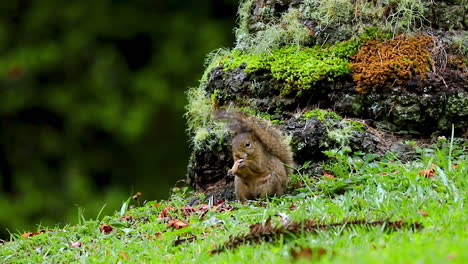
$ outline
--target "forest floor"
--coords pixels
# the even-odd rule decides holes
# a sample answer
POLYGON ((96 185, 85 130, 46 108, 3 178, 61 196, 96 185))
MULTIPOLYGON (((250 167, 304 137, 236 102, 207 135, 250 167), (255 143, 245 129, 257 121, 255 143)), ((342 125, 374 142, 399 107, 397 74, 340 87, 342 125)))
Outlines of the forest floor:
POLYGON ((11 239, 0 244, 0 258, 3 263, 204 263, 283 263, 293 262, 350 263, 468 263, 468 211, 467 207, 468 177, 467 141, 442 138, 430 147, 416 147, 417 157, 409 161, 398 160, 391 152, 382 157, 363 153, 347 153, 343 150, 331 151, 327 153, 330 159, 324 163, 321 175, 307 175, 307 165, 297 170, 290 182, 291 193, 283 196, 244 204, 236 202, 220 201, 214 204, 203 194, 191 192, 187 187, 175 188, 169 200, 149 201, 140 206, 139 194, 124 202, 121 209, 112 216, 98 216, 94 219, 81 219, 78 225, 50 229, 40 226, 36 232, 12 234, 11 239))

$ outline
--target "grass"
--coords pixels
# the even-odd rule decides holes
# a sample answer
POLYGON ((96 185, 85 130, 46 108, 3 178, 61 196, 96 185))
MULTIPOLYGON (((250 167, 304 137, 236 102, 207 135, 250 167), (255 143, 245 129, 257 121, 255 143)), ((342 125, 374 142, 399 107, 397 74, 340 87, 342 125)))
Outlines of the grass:
MULTIPOLYGON (((40 227, 44 232, 24 238, 21 234, 11 234, 11 241, 0 244, 0 258, 5 263, 226 263, 283 263, 294 262, 303 263, 313 261, 324 263, 444 263, 448 262, 461 263, 468 261, 468 211, 466 207, 468 184, 468 176, 466 142, 448 140, 443 137, 431 148, 415 148, 418 157, 410 161, 402 162, 389 152, 382 159, 370 154, 356 153, 329 152, 330 160, 322 165, 328 176, 305 174, 301 168, 291 181, 294 190, 285 196, 264 201, 254 201, 244 204, 233 202, 224 202, 217 205, 207 205, 187 206, 188 200, 195 195, 203 201, 204 194, 195 194, 185 188, 175 188, 170 199, 150 202, 132 209, 128 207, 129 199, 115 215, 83 220, 80 225, 49 229, 40 227), (250 232, 249 226, 256 223, 264 223, 270 216, 273 227, 288 221, 304 221, 311 218, 320 223, 346 222, 353 219, 418 222, 424 226, 421 230, 404 229, 391 231, 381 225, 372 227, 365 225, 341 225, 312 232, 299 232, 281 235, 269 242, 256 243, 245 239, 234 248, 215 254, 210 252, 223 245, 232 236, 241 236, 250 232), (104 224, 113 227, 107 234, 102 230, 104 224)), ((267 235, 259 230, 258 237, 267 235)))

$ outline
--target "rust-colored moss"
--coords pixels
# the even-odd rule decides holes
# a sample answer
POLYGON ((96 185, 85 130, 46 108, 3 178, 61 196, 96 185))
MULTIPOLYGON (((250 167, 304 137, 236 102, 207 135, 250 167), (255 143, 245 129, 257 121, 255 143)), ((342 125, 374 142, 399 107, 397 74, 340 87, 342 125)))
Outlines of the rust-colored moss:
POLYGON ((431 37, 427 36, 407 37, 403 35, 393 39, 381 42, 374 40, 366 42, 352 59, 353 80, 356 82, 356 90, 361 93, 366 93, 370 90, 381 86, 388 83, 402 84, 407 80, 415 76, 419 76, 423 79, 425 75, 430 69, 431 62, 429 48, 433 45, 433 41, 431 37))

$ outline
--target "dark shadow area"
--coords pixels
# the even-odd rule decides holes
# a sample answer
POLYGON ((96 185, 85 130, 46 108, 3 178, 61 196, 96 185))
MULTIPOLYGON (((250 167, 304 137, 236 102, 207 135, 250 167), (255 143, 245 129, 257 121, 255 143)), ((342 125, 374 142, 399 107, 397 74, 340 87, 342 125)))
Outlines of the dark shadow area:
POLYGON ((238 1, 121 1, 92 1, 20 0, 0 2, 0 230, 0 238, 8 238, 10 233, 36 230, 38 225, 52 227, 58 224, 74 224, 80 216, 77 208, 84 208, 84 218, 95 218, 101 209, 105 215, 119 210, 121 203, 136 192, 141 192, 143 201, 167 198, 173 185, 185 177, 190 145, 185 133, 184 107, 186 103, 185 90, 191 86, 197 86, 202 73, 205 56, 214 49, 232 46, 238 1))

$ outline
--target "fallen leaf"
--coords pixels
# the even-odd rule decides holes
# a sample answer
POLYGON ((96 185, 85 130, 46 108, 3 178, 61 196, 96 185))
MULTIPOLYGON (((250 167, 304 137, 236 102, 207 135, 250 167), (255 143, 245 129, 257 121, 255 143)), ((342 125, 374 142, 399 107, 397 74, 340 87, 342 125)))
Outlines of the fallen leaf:
POLYGON ((225 201, 222 199, 218 200, 214 205, 214 206, 218 206, 224 203, 225 201))
POLYGON ((297 209, 297 206, 293 203, 291 203, 290 207, 289 205, 289 210, 291 210, 292 211, 297 209))
POLYGON ((393 174, 399 174, 401 172, 397 170, 393 172, 391 173, 393 174))
POLYGON ((300 258, 311 259, 312 259, 312 249, 310 248, 300 248, 300 249, 296 251, 295 249, 291 248, 291 254, 294 260, 296 260, 300 258))
POLYGON ((458 168, 458 164, 452 164, 452 168, 456 170, 458 168))
POLYGON ((228 203, 223 203, 221 204, 216 206, 215 209, 216 207, 215 211, 218 212, 232 211, 236 208, 232 206, 227 204, 228 203))
POLYGON ((168 227, 175 227, 176 229, 180 229, 188 226, 188 224, 176 219, 175 219, 168 221, 168 227))
POLYGON ((109 234, 112 230, 113 232, 113 227, 107 224, 103 224, 100 226, 100 230, 106 234, 109 234))
POLYGON ((162 232, 156 232, 155 234, 156 238, 158 238, 162 236, 162 232))
POLYGON ((121 217, 121 220, 127 221, 131 221, 132 219, 132 217, 128 215, 123 215, 125 216, 121 217))
POLYGON ((323 174, 326 178, 333 179, 335 178, 335 176, 325 171, 323 171, 323 174))
POLYGON ((372 244, 372 248, 375 250, 380 249, 385 249, 386 247, 386 245, 378 245, 372 244))
POLYGON ((210 206, 206 204, 201 204, 197 209, 197 210, 202 211, 209 210, 210 208, 210 206))
POLYGON ((197 212, 195 211, 197 210, 192 207, 181 207, 182 215, 185 217, 190 216, 192 213, 197 212))
POLYGON ((71 246, 72 248, 81 247, 82 245, 82 243, 78 241, 74 242, 71 242, 71 246))
POLYGON ((455 260, 456 256, 456 254, 455 253, 451 253, 446 257, 450 260, 455 260))
POLYGON ((28 233, 23 233, 22 236, 23 238, 27 238, 36 235, 32 232, 26 232, 28 233))
POLYGON ((420 210, 416 211, 424 217, 428 217, 429 216, 428 213, 422 210, 420 210))
POLYGON ((130 260, 130 257, 124 252, 122 251, 118 253, 126 260, 130 260))
POLYGON ((168 217, 168 212, 175 209, 174 208, 173 206, 168 206, 166 207, 162 210, 158 216, 158 218, 164 218, 168 217))
POLYGON ((44 230, 40 230, 37 232, 27 232, 22 234, 22 237, 25 238, 26 238, 38 235, 46 232, 46 230, 42 229, 44 230))
POLYGON ((434 176, 435 171, 432 167, 431 169, 424 169, 418 172, 420 173, 417 173, 421 176, 423 176, 427 178, 433 178, 434 176))
POLYGON ((301 248, 298 250, 291 249, 291 254, 294 260, 297 260, 301 258, 310 260, 314 259, 317 260, 321 258, 322 256, 326 254, 326 250, 323 248, 318 248, 314 249, 310 248, 301 248))

